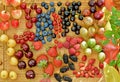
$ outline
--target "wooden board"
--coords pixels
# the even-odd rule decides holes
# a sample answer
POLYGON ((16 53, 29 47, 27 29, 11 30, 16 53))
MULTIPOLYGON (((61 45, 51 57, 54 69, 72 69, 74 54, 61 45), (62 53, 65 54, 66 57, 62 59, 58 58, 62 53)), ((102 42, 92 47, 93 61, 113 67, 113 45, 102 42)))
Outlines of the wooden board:
MULTIPOLYGON (((11 66, 9 63, 10 59, 11 58, 6 55, 6 51, 7 47, 6 44, 4 44, 0 43, 0 60, 4 61, 2 65, 0 65, 0 72, 3 68, 9 71, 12 71, 13 70, 17 72, 18 76, 19 77, 15 80, 11 80, 9 77, 7 80, 4 80, 0 79, 0 82, 39 82, 42 77, 43 70, 42 70, 36 66, 37 67, 30 68, 27 66, 28 67, 24 70, 19 70, 17 66, 11 66), (25 74, 26 71, 31 69, 34 69, 36 74, 36 78, 32 80, 30 80, 26 79, 25 74), (4 54, 4 58, 3 56, 4 54)), ((11 26, 10 29, 8 31, 4 32, 4 33, 8 35, 10 37, 8 38, 13 38, 13 35, 16 34, 21 34, 24 32, 22 31, 28 30, 25 26, 25 22, 26 20, 24 18, 24 14, 23 16, 20 20, 20 24, 19 28, 15 29, 14 30, 11 26)), ((73 78, 73 82, 99 82, 97 81, 102 82, 106 82, 104 80, 104 78, 100 81, 100 79, 98 78, 82 78, 76 79, 75 76, 73 76, 71 71, 70 71, 67 73, 65 73, 73 78)), ((34 57, 32 58, 36 58, 40 53, 46 53, 45 50, 45 46, 42 50, 38 51, 34 51, 34 57)), ((90 0, 80 0, 82 2, 81 10, 82 9, 87 8, 88 4, 87 2, 90 0)), ((50 1, 54 1, 56 3, 59 1, 57 0, 32 0, 35 2, 39 4, 43 1, 47 2, 48 4, 50 1)), ((69 52, 63 49, 61 49, 60 52, 62 54, 67 53, 69 52)), ((7 7, 8 12, 9 11, 15 8, 11 7, 7 7)), ((52 76, 51 78, 51 82, 57 82, 52 76)), ((27 60, 25 57, 21 59, 24 60, 25 60, 26 64, 28 60, 28 58, 27 60)), ((4 6, 0 5, 0 11, 4 8, 2 7, 4 6)), ((64 3, 68 0, 59 0, 64 3)), ((19 45, 17 45, 16 48, 17 51, 19 49, 19 45)), ((35 25, 32 30, 31 28, 31 30, 35 32, 35 25)), ((59 40, 63 41, 66 40, 64 39, 66 38, 63 38, 59 40)), ((50 47, 51 43, 48 43, 44 46, 49 45, 50 47)), ((92 54, 94 56, 91 56, 96 58, 96 54, 92 54)), ((27 3, 28 1, 28 3, 32 1, 30 0, 26 0, 27 3)), ((55 72, 59 72, 59 71, 57 68, 55 72)), ((1 31, 0 32, 0 36, 3 32, 1 31)), ((81 57, 82 56, 79 56, 79 62, 81 57)), ((98 65, 98 62, 95 64, 98 65)), ((74 0, 70 0, 68 1, 72 1, 74 0)), ((79 1, 79 0, 75 0, 75 1, 79 1)), ((80 23, 83 23, 81 22, 77 21, 80 23)), ((70 34, 68 35, 72 35, 74 34, 70 34)), ((82 52, 81 54, 83 54, 82 52)))

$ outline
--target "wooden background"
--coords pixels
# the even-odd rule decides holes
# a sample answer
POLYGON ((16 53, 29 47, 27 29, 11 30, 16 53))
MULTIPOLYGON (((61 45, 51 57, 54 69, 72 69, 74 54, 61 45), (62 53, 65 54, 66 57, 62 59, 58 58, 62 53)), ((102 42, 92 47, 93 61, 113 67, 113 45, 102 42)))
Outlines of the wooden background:
MULTIPOLYGON (((16 80, 12 80, 9 78, 5 80, 2 80, 0 77, 0 82, 39 82, 40 80, 41 78, 42 80, 42 73, 43 73, 41 69, 40 69, 36 66, 37 67, 30 68, 27 66, 28 67, 24 70, 19 70, 17 66, 11 66, 9 63, 10 57, 6 55, 6 51, 7 47, 6 44, 0 43, 0 61, 4 62, 2 63, 4 64, 0 65, 0 71, 4 69, 8 71, 14 70, 16 73, 17 71, 18 77, 16 80), (31 69, 35 69, 34 70, 36 74, 36 78, 32 80, 30 80, 26 79, 25 74, 26 71, 31 69)), ((10 29, 7 31, 3 33, 7 34, 10 37, 8 38, 13 38, 13 35, 16 34, 21 34, 24 32, 22 31, 28 30, 25 25, 26 20, 24 18, 24 13, 22 17, 20 20, 20 24, 19 28, 15 29, 14 30, 11 26, 10 29)), ((79 79, 77 78, 76 80, 75 76, 72 75, 72 71, 68 71, 70 72, 66 73, 66 75, 71 76, 73 78, 73 82, 105 82, 104 79, 104 77, 102 80, 98 78, 79 78, 79 79)), ((47 43, 42 50, 38 51, 34 51, 34 58, 35 58, 41 53, 46 53, 45 50, 46 45, 49 45, 50 47, 51 43, 47 43)), ((82 3, 81 9, 87 8, 88 7, 88 3, 86 3, 90 0, 74 0, 77 1, 81 1, 82 3)), ((54 1, 56 3, 59 1, 57 0, 32 0, 37 3, 38 3, 39 7, 41 5, 39 4, 43 1, 47 2, 48 4, 50 1, 54 1)), ((63 49, 59 50, 59 51, 61 54, 68 53, 68 51, 66 51, 63 49)), ((67 1, 74 1, 72 0, 59 0, 64 3, 63 4, 67 1)), ((9 11, 15 8, 11 7, 7 7, 8 12, 9 11)), ((51 82, 57 82, 52 76, 51 78, 51 82)), ((3 5, 0 5, 0 11, 3 10, 3 5)), ((92 55, 94 55, 91 57, 95 57, 97 60, 96 54, 93 53, 92 55)), ((24 0, 28 3, 31 3, 31 0, 24 0)), ((21 59, 24 60, 25 60, 27 64, 28 58, 27 60, 24 56, 24 58, 21 59)), ((17 51, 19 49, 19 45, 17 45, 16 48, 17 51)), ((35 25, 32 30, 31 28, 31 30, 35 32, 35 25)), ((60 38, 60 41, 64 41, 65 39, 66 38, 62 38, 61 40, 60 38)), ((57 68, 55 72, 59 72, 59 68, 58 70, 57 68)), ((0 31, 0 35, 4 32, 0 31)), ((81 57, 82 56, 79 56, 79 62, 81 57)), ((70 33, 69 33, 69 35, 74 35, 70 33)), ((96 62, 96 65, 98 65, 98 62, 96 62)), ((80 54, 83 55, 83 53, 80 54)), ((83 22, 78 22, 81 23, 83 22)), ((12 17, 11 18, 12 20, 12 17)), ((53 45, 53 42, 52 43, 53 45)))

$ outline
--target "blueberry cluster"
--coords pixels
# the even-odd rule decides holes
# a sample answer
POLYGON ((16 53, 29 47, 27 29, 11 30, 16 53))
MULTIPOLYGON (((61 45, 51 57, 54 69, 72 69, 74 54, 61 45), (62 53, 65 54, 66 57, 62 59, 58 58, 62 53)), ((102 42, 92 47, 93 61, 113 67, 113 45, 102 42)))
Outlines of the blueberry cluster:
MULTIPOLYGON (((64 38, 68 32, 69 34, 69 28, 68 28, 71 24, 71 22, 75 22, 76 15, 80 15, 78 17, 81 21, 83 19, 83 15, 82 17, 80 7, 81 6, 81 2, 80 1, 76 2, 74 1, 69 5, 66 6, 68 7, 61 7, 59 11, 58 12, 59 16, 60 14, 63 21, 62 22, 63 25, 62 28, 64 30, 61 34, 64 38)), ((79 34, 79 30, 80 30, 81 29, 76 30, 76 34, 79 34)), ((77 27, 79 28, 79 26, 77 27)))
POLYGON ((50 17, 51 13, 54 12, 55 12, 54 3, 55 2, 50 2, 50 7, 51 5, 50 10, 49 7, 49 5, 47 3, 43 2, 42 1, 41 6, 44 7, 46 9, 49 9, 47 12, 45 13, 38 14, 36 18, 39 20, 36 22, 36 28, 37 26, 36 30, 36 34, 35 41, 41 40, 40 41, 44 44, 46 43, 46 39, 48 42, 51 42, 53 37, 54 39, 56 36, 52 31, 53 27, 51 18, 50 17))

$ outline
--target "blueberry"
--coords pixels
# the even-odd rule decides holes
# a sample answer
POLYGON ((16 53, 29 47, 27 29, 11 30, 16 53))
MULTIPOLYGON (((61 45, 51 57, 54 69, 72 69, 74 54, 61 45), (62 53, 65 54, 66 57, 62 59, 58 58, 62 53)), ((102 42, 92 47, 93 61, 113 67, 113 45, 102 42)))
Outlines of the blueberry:
POLYGON ((46 22, 47 21, 46 18, 42 18, 42 22, 46 22))
POLYGON ((37 28, 36 31, 37 33, 40 32, 40 28, 37 28))
POLYGON ((46 21, 44 24, 45 29, 46 28, 48 27, 48 23, 46 21))
POLYGON ((41 43, 46 44, 46 41, 44 40, 41 41, 43 42, 41 43))
POLYGON ((52 41, 52 36, 47 36, 47 41, 50 42, 52 41))
POLYGON ((38 13, 37 18, 40 18, 41 16, 41 14, 39 14, 38 13))
POLYGON ((47 36, 47 31, 43 31, 42 34, 43 36, 47 36))
POLYGON ((50 10, 51 12, 55 12, 55 8, 53 6, 50 10))
POLYGON ((41 6, 44 7, 46 3, 44 1, 43 3, 42 1, 41 6))
POLYGON ((47 11, 47 14, 50 15, 52 13, 49 11, 47 11))
POLYGON ((42 41, 44 38, 41 34, 39 37, 39 41, 40 39, 42 41))
POLYGON ((51 35, 52 33, 52 31, 50 30, 48 30, 48 35, 51 35))
POLYGON ((50 16, 49 15, 45 15, 46 20, 47 19, 50 19, 50 16))
POLYGON ((36 33, 36 37, 39 37, 41 35, 38 33, 36 33))
POLYGON ((47 20, 47 21, 49 25, 53 23, 52 22, 51 20, 47 20))
POLYGON ((69 11, 65 11, 64 15, 67 17, 71 14, 70 13, 69 11))
POLYGON ((50 6, 53 7, 54 6, 54 2, 50 2, 50 6))
POLYGON ((43 31, 46 29, 42 26, 41 29, 43 31))
POLYGON ((36 24, 35 24, 37 28, 40 28, 41 24, 40 22, 36 22, 36 24))
POLYGON ((47 4, 43 7, 46 9, 49 9, 49 6, 47 4))
POLYGON ((45 15, 45 13, 42 13, 41 16, 44 17, 45 15))
POLYGON ((36 37, 35 36, 34 41, 38 41, 39 39, 40 38, 36 37))
POLYGON ((77 3, 78 6, 81 6, 81 2, 79 0, 77 3))
POLYGON ((49 25, 49 29, 52 30, 53 29, 53 25, 49 25))
POLYGON ((40 18, 37 20, 40 22, 43 20, 40 18))
POLYGON ((63 5, 61 4, 63 3, 59 1, 57 4, 59 6, 63 5))

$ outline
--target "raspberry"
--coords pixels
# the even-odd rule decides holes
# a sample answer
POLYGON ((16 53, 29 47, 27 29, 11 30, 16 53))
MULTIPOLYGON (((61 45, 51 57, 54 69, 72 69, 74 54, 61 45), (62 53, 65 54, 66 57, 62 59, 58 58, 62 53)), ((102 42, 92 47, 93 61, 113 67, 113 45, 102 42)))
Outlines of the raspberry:
POLYGON ((74 38, 70 40, 70 45, 73 46, 76 44, 77 44, 77 38, 74 38))
POLYGON ((78 50, 80 49, 80 44, 75 44, 74 47, 77 51, 78 50))
POLYGON ((63 47, 63 43, 62 42, 58 42, 57 46, 58 48, 62 48, 63 47))
POLYGON ((69 47, 70 49, 70 44, 67 40, 63 45, 64 47, 68 49, 69 47))
POLYGON ((75 55, 76 51, 74 48, 70 48, 69 51, 70 56, 71 55, 75 55))
POLYGON ((81 37, 77 37, 77 43, 81 43, 83 40, 81 37))
POLYGON ((66 42, 67 40, 69 43, 72 38, 69 36, 67 36, 66 38, 66 42))

